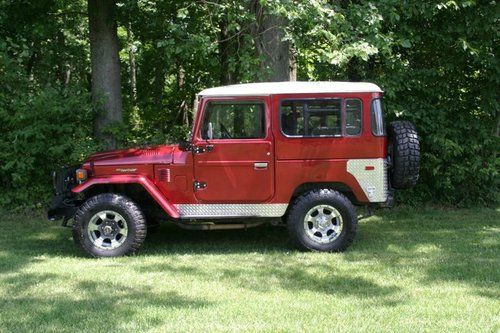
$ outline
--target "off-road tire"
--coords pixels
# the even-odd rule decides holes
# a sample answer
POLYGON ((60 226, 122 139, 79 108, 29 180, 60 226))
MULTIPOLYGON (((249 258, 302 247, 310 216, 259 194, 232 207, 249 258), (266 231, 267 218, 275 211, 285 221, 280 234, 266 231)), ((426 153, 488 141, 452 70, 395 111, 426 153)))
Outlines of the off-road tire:
POLYGON ((137 252, 145 240, 147 231, 147 225, 144 215, 137 204, 127 197, 119 194, 106 193, 97 195, 88 199, 76 212, 72 229, 74 241, 89 255, 95 257, 115 257, 133 254, 137 252), (128 228, 128 233, 125 240, 119 247, 112 249, 102 249, 94 245, 88 234, 87 228, 91 219, 97 212, 108 210, 117 212, 124 218, 128 228))
POLYGON ((306 193, 296 198, 289 209, 287 216, 287 225, 291 242, 293 245, 302 249, 327 252, 342 252, 347 249, 354 239, 357 227, 357 215, 354 207, 350 200, 342 194, 334 190, 328 189, 318 189, 306 193), (333 206, 340 214, 343 221, 343 227, 337 239, 330 243, 324 244, 311 240, 307 235, 304 226, 304 220, 308 211, 314 207, 323 204, 333 206))
POLYGON ((389 171, 390 176, 391 186, 396 189, 406 189, 412 187, 416 184, 419 177, 420 153, 420 146, 418 136, 414 126, 408 121, 394 121, 389 124, 388 129, 388 137, 389 143, 388 152, 392 165, 389 171))

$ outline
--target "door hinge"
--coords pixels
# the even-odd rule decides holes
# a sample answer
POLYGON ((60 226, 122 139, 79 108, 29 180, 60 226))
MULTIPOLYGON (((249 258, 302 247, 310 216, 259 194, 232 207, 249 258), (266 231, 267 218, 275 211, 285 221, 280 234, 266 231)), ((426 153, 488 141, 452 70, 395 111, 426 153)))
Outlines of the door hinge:
POLYGON ((207 187, 207 184, 204 182, 194 181, 193 185, 194 189, 194 191, 198 190, 199 189, 203 189, 207 187))

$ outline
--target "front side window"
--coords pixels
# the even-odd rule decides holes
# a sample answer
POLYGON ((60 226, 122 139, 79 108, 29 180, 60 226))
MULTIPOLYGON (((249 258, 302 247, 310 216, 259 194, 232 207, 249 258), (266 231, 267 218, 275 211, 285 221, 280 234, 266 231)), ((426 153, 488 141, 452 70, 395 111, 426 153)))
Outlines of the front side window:
POLYGON ((384 136, 386 135, 385 128, 382 103, 380 99, 374 99, 373 101, 372 99, 371 116, 371 127, 373 135, 378 136, 384 136))
POLYGON ((341 136, 342 132, 341 99, 316 99, 314 100, 286 100, 281 103, 281 127, 284 134, 288 136, 315 137, 332 136, 341 136))
POLYGON ((253 139, 265 137, 265 112, 264 103, 257 101, 227 102, 224 101, 209 102, 206 107, 203 124, 202 122, 201 137, 206 140, 209 139, 253 139))

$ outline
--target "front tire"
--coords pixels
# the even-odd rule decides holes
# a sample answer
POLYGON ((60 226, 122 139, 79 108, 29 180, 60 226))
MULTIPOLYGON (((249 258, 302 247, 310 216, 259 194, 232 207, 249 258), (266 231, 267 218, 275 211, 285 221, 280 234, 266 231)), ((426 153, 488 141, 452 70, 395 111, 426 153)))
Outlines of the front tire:
POLYGON ((287 224, 291 241, 295 245, 301 248, 315 251, 336 252, 343 252, 352 242, 356 233, 357 223, 357 216, 354 207, 347 197, 337 191, 325 189, 311 191, 297 198, 292 205, 288 214, 287 224))
POLYGON ((132 254, 137 252, 145 240, 147 228, 145 217, 135 202, 128 198, 122 195, 110 193, 105 193, 94 196, 87 200, 78 210, 75 215, 73 226, 73 237, 75 241, 85 252, 94 257, 114 257, 132 254))

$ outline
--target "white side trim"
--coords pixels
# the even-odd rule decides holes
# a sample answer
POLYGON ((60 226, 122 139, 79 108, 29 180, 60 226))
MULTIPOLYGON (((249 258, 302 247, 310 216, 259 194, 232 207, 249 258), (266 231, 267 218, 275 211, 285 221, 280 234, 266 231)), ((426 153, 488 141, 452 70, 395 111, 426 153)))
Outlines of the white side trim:
POLYGON ((289 204, 285 203, 283 204, 178 204, 174 205, 178 210, 182 218, 211 217, 279 217, 283 216, 289 204))
POLYGON ((352 159, 347 161, 347 171, 355 177, 370 202, 385 202, 387 199, 388 191, 388 187, 387 164, 385 159, 381 158, 377 159, 352 159), (374 170, 366 170, 366 167, 374 167, 374 170))

